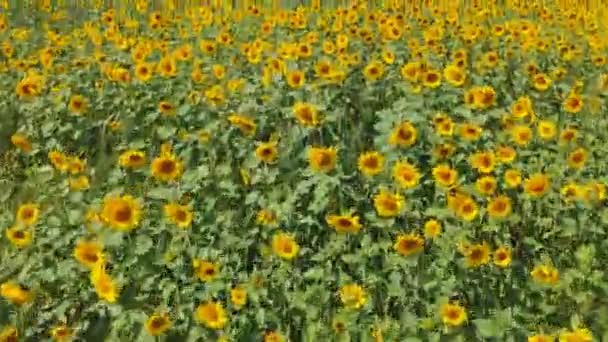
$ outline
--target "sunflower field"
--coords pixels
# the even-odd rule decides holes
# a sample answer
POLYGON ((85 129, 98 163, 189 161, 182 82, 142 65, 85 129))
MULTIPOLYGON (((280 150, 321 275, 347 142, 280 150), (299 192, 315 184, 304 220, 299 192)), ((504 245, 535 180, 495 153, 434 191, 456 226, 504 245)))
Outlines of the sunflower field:
POLYGON ((473 341, 583 342, 608 341, 608 111, 608 5, 604 0, 572 1, 474 0, 298 1, 13 1, 1 0, 0 9, 0 341, 261 341, 265 342, 334 341, 406 342, 473 341))

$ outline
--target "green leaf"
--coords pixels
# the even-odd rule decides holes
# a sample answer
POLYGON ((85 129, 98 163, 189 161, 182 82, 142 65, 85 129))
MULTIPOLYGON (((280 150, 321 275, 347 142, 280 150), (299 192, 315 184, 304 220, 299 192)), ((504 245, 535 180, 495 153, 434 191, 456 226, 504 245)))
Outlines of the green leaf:
POLYGON ((473 320, 473 322, 476 327, 478 332, 479 332, 480 336, 488 338, 491 337, 496 337, 500 335, 500 332, 497 326, 493 320, 487 319, 475 319, 477 320, 473 320))
POLYGON ((136 255, 142 255, 148 252, 153 245, 153 240, 149 237, 145 235, 138 235, 136 239, 136 243, 134 251, 136 255))

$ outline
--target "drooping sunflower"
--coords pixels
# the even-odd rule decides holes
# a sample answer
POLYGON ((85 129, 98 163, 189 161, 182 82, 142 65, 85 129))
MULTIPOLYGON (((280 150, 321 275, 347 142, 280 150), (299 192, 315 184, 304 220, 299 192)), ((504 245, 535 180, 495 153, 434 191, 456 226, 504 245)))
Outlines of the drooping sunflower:
POLYGON ((228 117, 229 123, 238 128, 244 135, 248 136, 252 136, 256 131, 256 125, 254 120, 246 116, 238 114, 233 114, 228 117))
POLYGON ((180 159, 171 151, 171 147, 169 145, 163 144, 161 148, 161 154, 153 160, 150 167, 151 171, 153 177, 160 181, 167 182, 179 180, 181 178, 183 171, 183 165, 180 159))
POLYGON ((18 340, 19 335, 17 330, 16 327, 12 326, 5 326, 0 332, 0 341, 5 342, 17 342, 18 340))
POLYGON ((178 227, 184 229, 189 228, 192 223, 194 215, 189 206, 185 205, 181 205, 177 203, 169 203, 164 206, 164 212, 165 216, 170 222, 174 224, 178 227))
POLYGON ((172 323, 169 317, 166 313, 155 313, 146 320, 145 324, 145 328, 148 334, 152 336, 159 336, 163 334, 172 327, 172 323))
POLYGON ((117 301, 120 292, 120 288, 116 282, 106 271, 106 267, 104 263, 97 263, 90 273, 90 280, 94 287, 98 297, 110 303, 113 303, 117 301))
POLYGON ((217 302, 209 301, 200 304, 196 309, 195 313, 195 317, 196 321, 210 329, 215 329, 213 330, 222 329, 228 322, 228 318, 226 313, 221 303, 217 302))
POLYGON ((461 87, 465 83, 466 79, 466 74, 464 70, 456 65, 450 64, 445 68, 443 72, 443 76, 447 82, 453 86, 457 87, 461 87))
POLYGON ((113 195, 105 197, 101 213, 101 220, 112 228, 121 231, 129 231, 138 227, 141 216, 141 205, 135 198, 129 195, 117 196, 119 195, 113 195))
POLYGON ((330 215, 326 217, 326 222, 335 230, 340 233, 356 233, 360 231, 361 227, 360 220, 359 216, 351 213, 347 214, 335 215, 330 215))
POLYGON ((397 253, 403 256, 407 257, 412 256, 418 254, 424 250, 424 240, 419 234, 413 233, 409 233, 407 234, 401 234, 397 237, 393 247, 397 253))
POLYGON ((285 339, 281 333, 277 331, 269 331, 265 333, 264 336, 263 342, 285 342, 285 339))
POLYGON ((280 232, 273 235, 272 242, 272 249, 275 254, 281 258, 286 260, 290 260, 294 258, 298 255, 300 248, 293 236, 285 233, 280 232))
POLYGON ((337 155, 337 151, 335 147, 310 147, 308 151, 308 157, 309 165, 314 171, 326 173, 331 171, 335 168, 336 164, 337 155))
POLYGON ((364 175, 369 176, 374 176, 379 174, 383 171, 384 163, 384 156, 376 151, 369 151, 371 152, 366 152, 359 155, 358 162, 358 168, 364 175))
POLYGON ((171 116, 175 115, 176 111, 176 107, 170 102, 166 101, 160 101, 158 107, 159 112, 166 116, 171 116))
POLYGON ((366 304, 367 300, 367 295, 364 289, 360 285, 356 284, 347 284, 340 287, 339 292, 340 299, 344 306, 350 309, 360 309, 366 304))
POLYGON ((73 253, 75 258, 79 263, 88 268, 92 269, 99 263, 103 263, 105 258, 103 251, 103 246, 100 242, 93 240, 81 240, 77 242, 73 253))

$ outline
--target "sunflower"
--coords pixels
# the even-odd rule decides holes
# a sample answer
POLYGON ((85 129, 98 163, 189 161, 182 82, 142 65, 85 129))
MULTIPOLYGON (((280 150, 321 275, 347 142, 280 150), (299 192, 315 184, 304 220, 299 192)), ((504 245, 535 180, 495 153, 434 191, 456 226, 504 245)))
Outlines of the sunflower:
POLYGON ((389 138, 389 144, 400 147, 407 147, 412 146, 416 142, 417 136, 417 131, 415 127, 409 122, 403 122, 393 130, 389 138))
POLYGON ((549 264, 537 264, 530 273, 534 281, 540 284, 545 285, 556 285, 559 281, 560 277, 559 272, 555 267, 549 264))
POLYGON ((305 84, 306 80, 304 72, 303 72, 299 70, 292 70, 294 71, 289 71, 286 76, 289 87, 296 89, 300 88, 305 84))
POLYGON ((334 70, 335 68, 331 61, 327 60, 323 59, 325 60, 320 60, 315 66, 315 71, 317 76, 324 79, 328 79, 334 70))
POLYGON ((87 99, 81 95, 74 95, 70 98, 69 102, 68 107, 70 111, 72 114, 77 115, 81 115, 87 111, 89 104, 88 99, 87 99))
POLYGON ((225 77, 225 68, 224 66, 219 64, 216 64, 212 66, 212 72, 216 79, 221 80, 225 77))
POLYGON ((472 197, 468 196, 461 196, 460 199, 455 207, 455 214, 459 217, 469 222, 474 220, 478 216, 479 210, 477 204, 472 197))
POLYGON ((433 152, 434 157, 439 160, 444 160, 448 158, 453 153, 455 149, 454 145, 453 145, 449 143, 441 143, 434 147, 433 152))
POLYGON ((163 144, 161 147, 161 152, 159 156, 153 160, 150 167, 153 177, 160 181, 166 182, 178 180, 181 178, 183 171, 183 164, 171 150, 171 146, 163 144))
POLYGON ((276 331, 269 331, 264 334, 263 342, 285 342, 285 339, 282 334, 276 331))
POLYGON ((475 124, 471 123, 465 123, 459 126, 459 134, 464 140, 469 141, 475 141, 479 139, 483 130, 481 127, 475 124))
POLYGON ((492 195, 495 191, 497 187, 497 183, 496 179, 492 176, 487 175, 481 177, 476 181, 475 185, 476 191, 483 195, 492 195))
POLYGON ((495 218, 505 218, 511 213, 512 209, 511 199, 505 195, 499 195, 491 200, 487 205, 486 209, 490 217, 495 218))
POLYGON ((586 150, 583 148, 579 148, 569 153, 567 162, 569 167, 575 169, 581 169, 584 165, 588 158, 588 154, 586 150))
POLYGON ((337 151, 334 147, 310 147, 308 150, 308 159, 310 168, 318 172, 326 173, 332 171, 336 167, 337 151))
POLYGON ((378 152, 374 151, 366 152, 359 155, 358 162, 358 167, 361 172, 366 176, 374 176, 379 174, 383 171, 384 163, 384 156, 378 152))
POLYGON ((441 235, 442 231, 442 223, 435 219, 430 219, 425 222, 424 227, 424 234, 425 238, 433 239, 438 237, 441 235))
POLYGON ((293 105, 292 110, 299 124, 305 127, 310 127, 317 126, 320 122, 319 116, 317 111, 315 107, 311 104, 303 102, 297 102, 293 105))
POLYGON ((340 334, 344 333, 347 329, 347 325, 345 321, 343 319, 335 318, 332 321, 332 329, 336 334, 340 334))
POLYGON ((417 82, 422 72, 421 63, 419 62, 410 62, 404 65, 403 65, 401 69, 400 70, 401 76, 406 80, 412 82, 417 82))
POLYGON ((129 195, 118 196, 117 195, 106 196, 103 203, 103 207, 101 211, 101 217, 104 222, 112 228, 121 231, 128 231, 137 228, 141 217, 141 206, 135 198, 129 195))
POLYGON ((97 241, 93 240, 81 240, 77 242, 73 252, 75 258, 79 263, 88 268, 92 269, 99 263, 103 263, 105 258, 104 256, 102 244, 97 241))
POLYGON ((125 168, 137 169, 145 166, 146 160, 146 156, 144 151, 130 149, 122 153, 119 157, 119 165, 125 168))
POLYGON ((85 171, 86 167, 86 161, 76 157, 71 157, 73 158, 68 158, 68 170, 70 174, 75 175, 79 174, 85 171))
POLYGON ((30 153, 32 150, 32 144, 26 135, 20 133, 16 133, 12 135, 11 135, 10 139, 12 144, 20 150, 25 153, 30 153))
POLYGON ((528 126, 524 125, 516 125, 510 129, 511 140, 516 144, 522 146, 528 144, 533 137, 533 133, 532 129, 528 126))
POLYGON ((592 333, 589 329, 585 328, 576 328, 572 330, 566 330, 560 333, 559 338, 559 342, 590 342, 594 341, 592 333))
POLYGON ((425 87, 430 88, 436 88, 440 86, 441 84, 441 73, 435 70, 426 70, 426 71, 422 73, 421 77, 422 83, 425 87))
POLYGON ((470 245, 466 246, 463 250, 466 261, 466 266, 470 268, 474 268, 479 267, 486 264, 490 262, 490 250, 488 245, 484 242, 485 243, 470 245))
POLYGON ((481 173, 486 173, 484 174, 490 173, 494 170, 495 164, 495 156, 493 152, 487 151, 485 152, 476 152, 470 157, 469 161, 472 167, 481 173))
POLYGON ((493 87, 487 86, 480 87, 475 87, 471 90, 473 95, 473 109, 486 109, 496 104, 496 93, 493 87))
POLYGON ((176 203, 169 203, 164 206, 164 212, 165 216, 170 222, 174 224, 178 227, 184 229, 188 228, 191 226, 193 219, 193 214, 189 207, 185 205, 181 205, 176 203))
POLYGON ((402 196, 396 193, 389 192, 385 189, 381 189, 379 193, 374 196, 373 201, 378 216, 387 218, 394 217, 399 215, 404 205, 404 200, 402 196))
POLYGON ((367 296, 364 289, 360 285, 354 284, 348 284, 340 287, 339 291, 339 295, 340 299, 344 306, 350 309, 360 309, 366 304, 367 300, 367 296))
POLYGON ((366 80, 371 81, 376 81, 381 78, 384 74, 384 68, 383 64, 379 61, 372 61, 363 69, 363 73, 366 80))
POLYGON ((537 122, 537 132, 540 138, 541 138, 545 140, 549 140, 553 138, 555 136, 556 132, 556 126, 554 122, 546 120, 542 120, 537 122))
POLYGON ((228 117, 229 123, 238 128, 244 135, 248 136, 252 136, 256 131, 256 125, 254 121, 250 118, 246 116, 237 114, 233 114, 228 117))
POLYGON ((466 322, 467 318, 467 314, 464 307, 458 304, 445 303, 441 306, 440 311, 440 315, 443 323, 448 326, 456 327, 460 326, 466 322))
POLYGON ((262 143, 255 149, 255 154, 257 159, 267 164, 271 164, 275 162, 278 156, 277 142, 275 141, 268 142, 262 143))
POLYGON ((466 75, 465 71, 461 68, 455 65, 451 64, 446 67, 443 72, 443 76, 447 82, 453 86, 457 87, 461 87, 465 83, 466 79, 466 75))
POLYGON ((178 71, 177 66, 175 59, 171 55, 167 55, 167 56, 162 57, 157 66, 158 70, 158 71, 163 77, 168 78, 174 77, 176 76, 178 71))
POLYGON ((42 91, 44 83, 44 77, 37 75, 29 75, 19 81, 15 89, 15 93, 17 94, 20 99, 27 100, 31 99, 39 95, 42 91))
POLYGON ((432 169, 432 174, 437 184, 444 187, 450 187, 454 185, 458 177, 458 172, 450 167, 449 165, 445 164, 440 165, 436 166, 432 169))
POLYGON ((284 233, 279 232, 273 235, 272 242, 272 249, 275 254, 281 258, 286 260, 290 260, 296 257, 298 253, 300 248, 295 239, 291 235, 284 233))
POLYGON ((38 204, 34 203, 24 203, 19 206, 17 210, 16 217, 16 221, 20 224, 26 226, 30 226, 34 225, 38 222, 40 211, 38 204))
POLYGON ((195 275, 199 278, 200 281, 204 282, 208 282, 215 279, 219 275, 219 271, 220 267, 219 264, 209 261, 201 259, 194 259, 192 264, 193 266, 195 275))
POLYGON ((175 106, 171 103, 167 101, 160 101, 158 108, 159 112, 166 116, 174 116, 176 111, 176 110, 175 106))
POLYGON ((533 76, 533 85, 536 90, 541 91, 546 91, 551 85, 551 80, 546 74, 542 73, 537 73, 537 74, 533 76))
POLYGON ((510 188, 514 188, 520 185, 522 181, 522 178, 521 173, 519 170, 515 169, 509 169, 505 171, 504 176, 504 181, 507 187, 510 188))
POLYGON ((271 210, 267 209, 260 209, 256 215, 256 222, 263 225, 273 225, 277 222, 277 218, 275 212, 271 210))
POLYGON ((560 192, 562 196, 566 202, 570 202, 574 200, 576 200, 583 197, 583 192, 581 188, 582 187, 577 184, 573 183, 568 183, 562 187, 560 192))
POLYGON ((548 176, 542 173, 536 173, 529 176, 524 182, 524 191, 528 194, 533 197, 540 197, 547 193, 550 188, 550 180, 548 176))
POLYGON ((511 113, 514 118, 518 119, 522 119, 528 117, 533 117, 534 115, 532 100, 527 96, 520 96, 511 106, 511 113))
POLYGON ((493 263, 497 266, 503 268, 507 267, 511 264, 512 260, 511 249, 508 247, 503 247, 505 246, 501 247, 500 247, 494 251, 493 259, 493 263))
POLYGON ((154 64, 150 63, 145 63, 141 62, 143 63, 138 63, 135 67, 135 75, 138 80, 142 82, 146 82, 150 80, 153 76, 154 64))
POLYGON ((52 151, 48 153, 48 157, 51 163, 55 169, 61 172, 67 172, 69 166, 68 159, 69 159, 64 153, 57 151, 52 151))
POLYGON ((194 314, 196 321, 210 329, 218 330, 223 328, 228 322, 228 318, 226 313, 221 303, 217 302, 209 301, 200 304, 196 309, 194 314))
POLYGON ((14 226, 5 230, 5 234, 8 239, 15 247, 20 248, 24 248, 30 245, 33 239, 31 231, 18 226, 14 226))
POLYGON ((534 334, 536 335, 529 336, 527 340, 527 342, 554 342, 554 337, 550 335, 542 334, 534 334))
POLYGON ((117 301, 119 295, 120 289, 118 285, 114 279, 106 272, 106 267, 104 263, 97 263, 91 271, 90 276, 90 280, 93 285, 98 296, 108 302, 113 303, 117 301))
POLYGON ((578 136, 578 130, 574 128, 570 127, 566 128, 561 132, 560 137, 560 143, 564 144, 569 143, 575 141, 578 136))
POLYGON ((3 342, 17 342, 18 340, 18 333, 16 327, 12 326, 8 326, 3 328, 0 332, 0 341, 3 342))
POLYGON ((406 161, 397 161, 393 168, 393 178, 398 185, 403 188, 407 189, 415 187, 420 182, 421 175, 418 169, 413 165, 406 161))
POLYGON ((21 305, 25 304, 29 302, 33 299, 33 294, 22 286, 21 285, 11 281, 7 281, 0 285, 0 296, 4 297, 8 301, 15 305, 21 305))
POLYGON ((582 110, 583 106, 584 105, 583 100, 580 96, 576 94, 572 94, 567 97, 563 103, 563 107, 566 112, 574 114, 578 113, 582 110))
POLYGON ((454 129, 455 125, 452 119, 446 115, 440 114, 433 118, 434 128, 436 132, 439 136, 452 136, 454 129))
POLYGON ((397 252, 399 254, 406 257, 412 256, 418 254, 424 250, 424 240, 419 234, 413 233, 409 233, 407 234, 401 234, 397 237, 393 247, 397 252))
POLYGON ((145 323, 145 328, 149 335, 154 336, 158 336, 163 334, 172 327, 172 323, 170 319, 167 314, 163 313, 155 313, 149 317, 145 323))
POLYGON ((243 286, 237 286, 233 288, 232 288, 230 292, 230 298, 232 303, 236 308, 240 308, 246 305, 247 301, 247 291, 245 287, 243 286))
POLYGON ((330 215, 326 217, 326 222, 335 230, 340 233, 358 233, 361 228, 360 219, 358 215, 350 214, 343 214, 341 215, 330 215))

